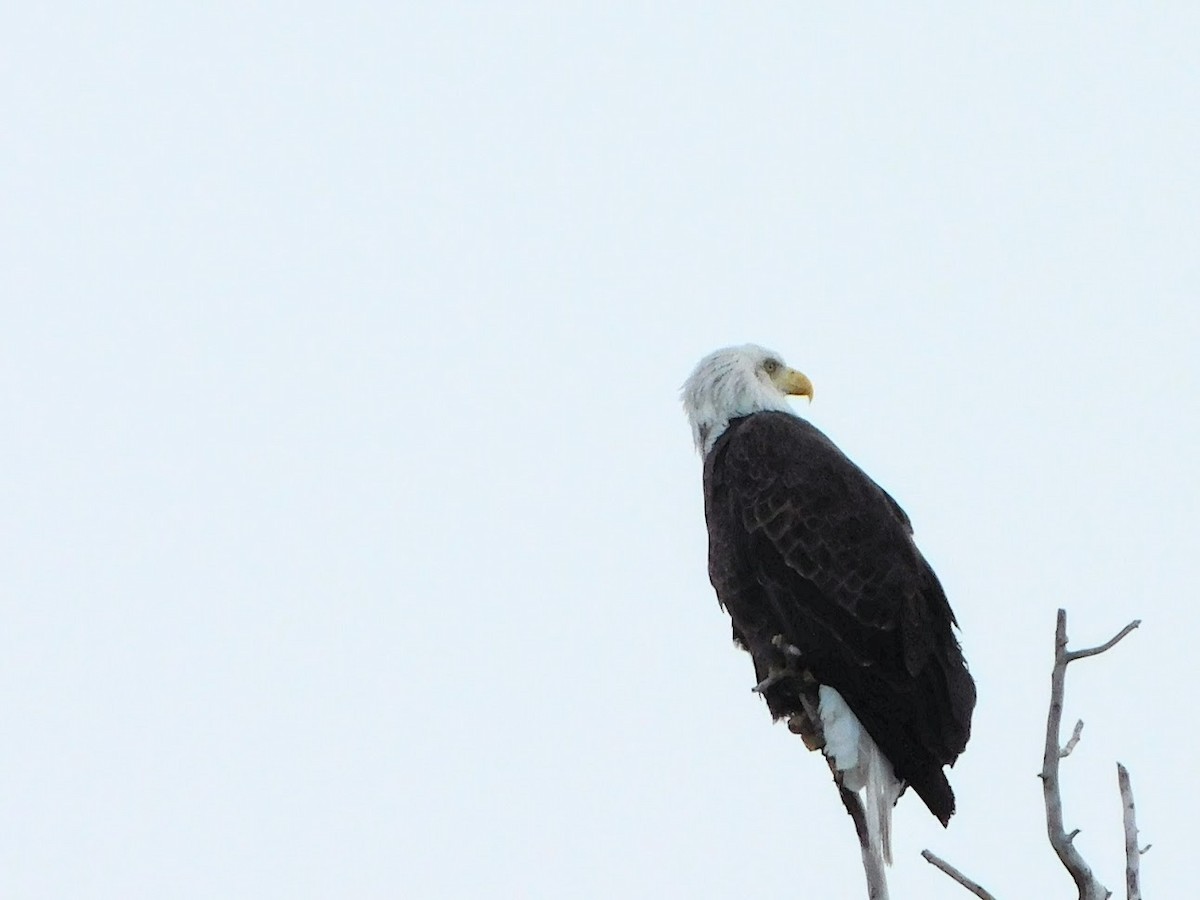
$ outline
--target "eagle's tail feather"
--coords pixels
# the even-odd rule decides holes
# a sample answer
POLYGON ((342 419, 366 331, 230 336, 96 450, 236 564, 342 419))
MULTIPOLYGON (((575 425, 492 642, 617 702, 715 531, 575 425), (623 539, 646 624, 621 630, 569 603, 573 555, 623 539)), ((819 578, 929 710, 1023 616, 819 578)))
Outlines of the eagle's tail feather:
POLYGON ((891 865, 891 833, 892 811, 904 785, 895 775, 891 764, 836 690, 823 684, 819 689, 820 701, 819 710, 825 741, 824 751, 839 786, 844 804, 854 820, 859 836, 871 900, 887 900, 884 864, 891 865))

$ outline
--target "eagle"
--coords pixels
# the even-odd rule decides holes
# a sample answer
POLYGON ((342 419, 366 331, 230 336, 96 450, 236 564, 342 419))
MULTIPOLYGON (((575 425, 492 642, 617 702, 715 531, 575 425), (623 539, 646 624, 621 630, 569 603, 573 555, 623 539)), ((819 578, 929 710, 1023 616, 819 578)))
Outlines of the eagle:
POLYGON ((786 365, 778 354, 753 344, 720 349, 701 360, 682 388, 682 400, 703 465, 704 506, 708 532, 708 568, 720 605, 731 618, 733 641, 753 659, 756 687, 775 720, 784 719, 810 750, 822 750, 858 834, 871 900, 887 900, 884 864, 891 862, 891 812, 907 786, 945 826, 955 810, 955 797, 944 770, 964 752, 977 693, 955 633, 957 622, 939 580, 916 546, 909 518, 896 501, 820 431, 790 408, 789 396, 813 398, 810 378, 786 365))

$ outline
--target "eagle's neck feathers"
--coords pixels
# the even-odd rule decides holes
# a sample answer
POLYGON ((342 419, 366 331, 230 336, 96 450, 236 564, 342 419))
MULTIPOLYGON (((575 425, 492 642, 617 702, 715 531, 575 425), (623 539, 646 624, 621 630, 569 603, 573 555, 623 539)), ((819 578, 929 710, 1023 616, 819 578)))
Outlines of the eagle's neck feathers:
POLYGON ((684 408, 691 425, 695 444, 702 457, 707 455, 732 420, 762 411, 778 411, 794 414, 785 396, 759 368, 758 363, 769 355, 769 351, 749 345, 714 353, 702 360, 685 383, 681 395, 684 408))

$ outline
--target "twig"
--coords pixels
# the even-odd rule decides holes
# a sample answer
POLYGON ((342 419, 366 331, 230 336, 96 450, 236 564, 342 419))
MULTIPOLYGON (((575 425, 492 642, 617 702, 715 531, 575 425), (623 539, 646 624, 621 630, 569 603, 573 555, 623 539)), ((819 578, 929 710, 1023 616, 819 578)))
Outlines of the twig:
POLYGON ((1068 835, 1064 827, 1059 769, 1060 760, 1071 751, 1078 741, 1081 725, 1077 725, 1075 732, 1065 748, 1060 743, 1066 668, 1070 662, 1102 653, 1110 649, 1141 624, 1139 620, 1133 621, 1107 642, 1099 646, 1077 651, 1067 651, 1066 610, 1058 609, 1055 644, 1055 659, 1051 681, 1051 694, 1041 775, 1046 813, 1047 832, 1051 845, 1077 886, 1080 900, 1106 900, 1112 894, 1094 875, 1074 844, 1075 831, 1068 835))
POLYGON ((1084 724, 1082 720, 1077 720, 1071 737, 1066 744, 1060 751, 1060 759, 1069 756, 1079 742, 1084 724))
POLYGON ((1117 763, 1118 781, 1122 801, 1125 842, 1126 870, 1126 887, 1128 900, 1141 900, 1140 881, 1140 857, 1144 850, 1139 850, 1134 800, 1128 771, 1121 763, 1117 763))
POLYGON ((927 849, 922 851, 922 857, 928 862, 933 865, 982 900, 995 900, 995 896, 967 877, 957 869, 927 849))

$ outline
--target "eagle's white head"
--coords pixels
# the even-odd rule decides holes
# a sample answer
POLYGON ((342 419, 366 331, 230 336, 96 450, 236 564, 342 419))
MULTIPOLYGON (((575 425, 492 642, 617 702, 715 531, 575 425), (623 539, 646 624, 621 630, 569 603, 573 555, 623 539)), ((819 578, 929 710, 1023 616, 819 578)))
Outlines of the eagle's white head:
POLYGON ((692 427, 695 445, 704 457, 726 428, 730 420, 757 412, 770 410, 792 412, 786 400, 789 395, 813 397, 812 382, 803 374, 786 366, 778 354, 756 345, 748 344, 717 350, 702 359, 682 387, 681 400, 692 427))

